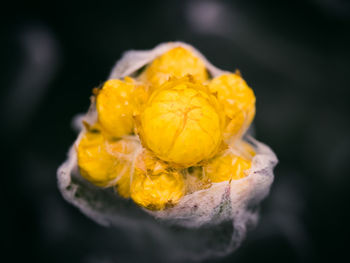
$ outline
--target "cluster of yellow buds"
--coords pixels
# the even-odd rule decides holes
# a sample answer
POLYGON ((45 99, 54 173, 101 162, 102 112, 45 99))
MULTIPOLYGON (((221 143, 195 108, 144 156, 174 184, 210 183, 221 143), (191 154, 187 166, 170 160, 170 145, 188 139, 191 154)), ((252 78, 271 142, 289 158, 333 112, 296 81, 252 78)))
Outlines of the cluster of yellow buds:
POLYGON ((85 132, 76 145, 80 174, 92 183, 100 187, 114 187, 120 196, 127 198, 131 197, 137 204, 151 210, 161 210, 177 204, 183 196, 208 187, 213 183, 239 179, 247 175, 255 152, 252 146, 241 139, 255 116, 255 95, 239 73, 227 73, 211 79, 204 62, 189 49, 182 47, 176 47, 164 53, 151 62, 140 75, 134 78, 127 77, 123 80, 115 79, 109 80, 94 94, 98 119, 94 125, 85 124, 85 132))

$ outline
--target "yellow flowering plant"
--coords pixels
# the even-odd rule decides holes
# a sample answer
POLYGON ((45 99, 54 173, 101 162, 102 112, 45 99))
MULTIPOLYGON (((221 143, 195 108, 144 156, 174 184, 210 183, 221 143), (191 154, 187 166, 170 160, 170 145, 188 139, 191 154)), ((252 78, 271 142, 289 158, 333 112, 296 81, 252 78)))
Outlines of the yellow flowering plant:
MULTIPOLYGON (((245 134, 255 117, 255 94, 238 71, 234 73, 220 70, 208 62, 203 55, 191 46, 180 42, 172 42, 159 45, 151 51, 133 51, 126 53, 113 69, 109 78, 99 89, 94 89, 89 112, 82 117, 84 123, 79 136, 70 151, 68 160, 58 169, 59 188, 66 199, 78 207, 86 214, 101 224, 117 224, 122 216, 127 214, 135 208, 120 208, 131 199, 133 203, 154 217, 170 223, 189 228, 196 228, 207 225, 215 225, 232 220, 234 230, 241 231, 240 236, 244 235, 245 229, 240 226, 253 222, 257 216, 257 212, 248 210, 252 204, 258 204, 267 194, 273 179, 273 168, 278 160, 270 148, 245 134)), ((235 245, 229 244, 231 251, 235 245)))

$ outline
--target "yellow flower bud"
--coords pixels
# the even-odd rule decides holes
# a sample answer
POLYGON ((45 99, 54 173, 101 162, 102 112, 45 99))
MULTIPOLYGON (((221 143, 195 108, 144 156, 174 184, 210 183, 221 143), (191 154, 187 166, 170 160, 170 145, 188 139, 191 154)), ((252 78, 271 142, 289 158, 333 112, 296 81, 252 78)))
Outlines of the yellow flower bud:
MULTIPOLYGON (((131 166, 131 160, 130 156, 137 147, 139 147, 136 142, 126 139, 115 142, 108 142, 101 133, 99 125, 94 125, 88 129, 79 142, 77 146, 78 165, 81 175, 90 182, 101 187, 107 187, 115 185, 117 183, 119 185, 130 180, 131 166)), ((127 191, 122 190, 121 196, 128 197, 127 191)))
POLYGON ((135 169, 131 185, 131 198, 139 205, 151 210, 160 210, 174 205, 178 203, 180 199, 184 196, 185 190, 184 180, 182 174, 167 165, 158 159, 151 153, 146 150, 138 156, 135 165, 135 169))
POLYGON ((105 132, 111 137, 121 137, 125 135, 133 133, 134 125, 133 114, 141 104, 145 102, 148 96, 145 87, 135 83, 132 79, 127 77, 124 81, 116 79, 108 80, 97 94, 96 106, 98 114, 98 119, 105 132))
POLYGON ((188 167, 194 165, 203 160, 209 159, 216 154, 222 142, 222 115, 216 98, 208 92, 207 88, 198 83, 191 81, 191 77, 186 77, 181 79, 171 79, 152 94, 137 121, 137 130, 144 145, 155 153, 157 157, 165 161, 184 167, 188 167))
POLYGON ((214 183, 231 180, 237 180, 242 178, 248 175, 247 172, 251 167, 251 161, 244 158, 235 154, 229 149, 225 152, 210 160, 208 164, 204 166, 204 170, 205 176, 209 180, 214 183))
POLYGON ((92 129, 84 134, 77 146, 78 165, 80 170, 81 175, 86 179, 97 186, 106 187, 113 185, 118 175, 116 171, 116 168, 118 164, 118 160, 113 156, 108 153, 106 149, 106 143, 105 139, 100 130, 92 129))
POLYGON ((211 92, 216 93, 219 101, 224 107, 225 112, 227 119, 226 123, 227 123, 224 133, 224 139, 228 139, 231 137, 235 136, 235 137, 243 135, 251 123, 255 115, 255 96, 253 91, 247 84, 239 74, 224 74, 220 76, 215 78, 210 82, 209 87, 211 92))
POLYGON ((188 74, 192 75, 197 81, 202 82, 207 81, 208 76, 204 62, 200 58, 196 56, 189 50, 185 48, 181 47, 176 47, 163 54, 157 58, 148 66, 143 74, 142 73, 141 79, 151 83, 153 86, 153 88, 157 88, 165 82, 171 77, 176 77, 178 78, 183 77, 188 74))

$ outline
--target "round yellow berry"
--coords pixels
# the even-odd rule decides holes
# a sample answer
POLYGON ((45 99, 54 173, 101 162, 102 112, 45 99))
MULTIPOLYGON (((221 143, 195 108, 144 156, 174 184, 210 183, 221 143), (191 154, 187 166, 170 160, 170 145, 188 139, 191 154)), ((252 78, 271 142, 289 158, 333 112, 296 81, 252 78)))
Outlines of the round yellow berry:
POLYGON ((154 60, 146 69, 141 78, 142 79, 149 82, 153 85, 153 89, 158 87, 168 80, 171 77, 176 77, 178 78, 183 77, 188 74, 192 75, 197 81, 202 82, 207 81, 208 76, 204 62, 200 58, 196 56, 189 50, 185 48, 181 47, 176 47, 163 54, 154 60))
POLYGON ((186 77, 181 79, 172 79, 166 83, 152 94, 139 118, 137 130, 144 145, 156 154, 157 157, 165 161, 184 167, 188 167, 194 165, 203 160, 209 159, 216 154, 222 142, 222 116, 216 98, 208 92, 205 86, 191 81, 191 78, 186 77))
POLYGON ((237 180, 247 176, 247 172, 251 167, 251 161, 244 158, 233 153, 229 149, 226 152, 212 159, 208 164, 204 166, 204 173, 206 178, 210 181, 214 183, 231 180, 237 180))
POLYGON ((150 152, 146 151, 139 155, 135 164, 135 171, 132 179, 131 188, 131 198, 139 205, 151 210, 160 210, 177 204, 184 195, 185 193, 185 186, 182 174, 167 165, 153 156, 150 152))
POLYGON ((227 118, 226 124, 227 123, 226 127, 224 131, 224 139, 228 139, 234 136, 237 137, 242 136, 251 123, 255 115, 255 103, 256 99, 253 91, 247 84, 239 74, 224 74, 220 76, 215 78, 210 82, 209 87, 211 92, 217 94, 218 101, 224 106, 224 110, 227 118))

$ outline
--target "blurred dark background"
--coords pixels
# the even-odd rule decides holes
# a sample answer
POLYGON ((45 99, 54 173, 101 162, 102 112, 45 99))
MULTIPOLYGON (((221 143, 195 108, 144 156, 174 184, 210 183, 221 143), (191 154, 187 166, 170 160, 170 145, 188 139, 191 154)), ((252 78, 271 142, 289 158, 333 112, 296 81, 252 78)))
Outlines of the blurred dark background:
POLYGON ((1 10, 1 93, 2 183, 1 198, 4 208, 1 216, 3 249, 11 258, 10 262, 30 261, 37 262, 157 262, 156 256, 149 253, 147 248, 151 243, 146 238, 138 240, 138 245, 125 233, 97 225, 63 200, 56 186, 56 169, 65 160, 67 150, 77 136, 70 126, 73 115, 87 110, 91 89, 105 80, 112 66, 124 51, 131 49, 149 49, 164 41, 181 40, 194 45, 217 67, 232 71, 238 68, 257 95, 257 113, 255 121, 256 137, 274 149, 281 162, 275 170, 275 180, 270 196, 263 202, 260 222, 257 228, 251 231, 240 249, 230 256, 207 262, 339 262, 342 257, 348 255, 349 235, 350 139, 349 114, 350 38, 350 2, 342 0, 263 1, 121 1, 90 3, 86 1, 68 3, 45 1, 12 2, 12 6, 1 10))

